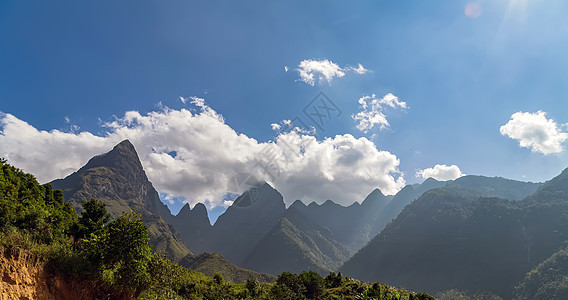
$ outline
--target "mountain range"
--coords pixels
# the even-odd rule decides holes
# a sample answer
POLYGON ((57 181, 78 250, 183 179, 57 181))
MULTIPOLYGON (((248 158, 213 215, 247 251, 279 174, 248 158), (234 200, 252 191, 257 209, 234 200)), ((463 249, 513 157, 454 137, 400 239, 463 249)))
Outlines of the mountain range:
POLYGON ((515 181, 497 177, 467 176, 444 182, 429 178, 420 184, 407 185, 395 195, 386 196, 378 189, 371 191, 366 198, 347 206, 339 205, 329 199, 321 204, 296 201, 286 208, 283 196, 266 182, 256 181, 211 225, 205 205, 200 203, 191 208, 187 203, 175 217, 160 200, 157 192, 147 178, 134 148, 130 142, 124 140, 108 153, 94 157, 82 168, 65 178, 51 182, 55 189, 62 189, 66 200, 79 212, 82 200, 96 198, 106 203, 108 211, 114 216, 129 210, 137 211, 149 228, 152 246, 182 265, 211 275, 220 270, 228 280, 241 281, 254 277, 261 281, 275 280, 269 274, 277 275, 285 271, 298 272, 309 270, 324 274, 334 270, 364 281, 379 281, 406 288, 434 293, 455 289, 471 292, 489 292, 504 298, 530 299, 534 295, 562 295, 563 278, 568 278, 564 271, 550 271, 550 266, 563 267, 568 237, 568 170, 544 184, 515 181), (554 281, 559 288, 539 287, 554 281))

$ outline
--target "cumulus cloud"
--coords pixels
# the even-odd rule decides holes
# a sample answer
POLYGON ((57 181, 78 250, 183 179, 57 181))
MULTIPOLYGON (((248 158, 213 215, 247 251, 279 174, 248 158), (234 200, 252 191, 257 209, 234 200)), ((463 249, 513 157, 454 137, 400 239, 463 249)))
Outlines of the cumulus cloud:
POLYGON ((425 179, 429 178, 433 178, 437 180, 442 181, 453 180, 465 175, 461 171, 457 165, 448 166, 444 164, 437 164, 432 168, 428 168, 421 170, 416 173, 416 177, 421 177, 425 179))
POLYGON ((517 112, 513 114, 507 124, 500 127, 500 133, 512 139, 518 140, 521 147, 530 148, 532 152, 539 152, 545 155, 556 153, 560 153, 564 151, 562 144, 568 139, 568 134, 562 131, 560 126, 553 120, 546 117, 546 112, 539 111, 535 113, 523 112, 517 112))
POLYGON ((333 79, 337 77, 338 78, 345 76, 346 72, 351 71, 358 74, 364 74, 368 72, 360 63, 357 68, 352 67, 348 67, 342 68, 335 63, 327 59, 323 60, 314 60, 308 59, 300 62, 297 69, 300 77, 300 81, 302 81, 314 87, 317 78, 320 83, 325 80, 330 84, 333 79))
POLYGON ((207 105, 202 98, 192 97, 190 102, 198 108, 197 113, 187 109, 177 110, 163 107, 159 110, 143 114, 136 111, 128 111, 121 117, 102 125, 108 131, 100 136, 88 132, 72 133, 55 130, 47 131, 40 130, 10 114, 0 114, 0 156, 6 158, 12 164, 36 175, 41 183, 67 176, 85 164, 91 157, 108 151, 121 140, 128 139, 134 144, 149 178, 159 192, 164 193, 169 197, 183 197, 191 206, 201 201, 211 208, 231 204, 227 197, 228 184, 233 175, 245 172, 252 173, 258 178, 268 181, 283 194, 288 205, 297 199, 322 202, 331 199, 346 205, 363 199, 369 191, 378 187, 385 193, 393 195, 405 185, 403 174, 398 170, 399 162, 396 156, 386 151, 379 151, 371 141, 346 134, 318 141, 313 136, 297 131, 281 133, 273 141, 261 142, 237 132, 227 125, 223 117, 207 105))
POLYGON ((282 192, 290 203, 296 199, 300 199, 307 203, 312 201, 321 202, 330 199, 342 204, 348 205, 356 201, 361 201, 373 187, 378 187, 386 194, 395 194, 406 184, 402 173, 398 168, 400 161, 393 153, 378 150, 373 142, 365 138, 356 138, 349 134, 339 135, 319 141, 312 136, 302 134, 296 131, 291 132, 278 136, 272 150, 278 152, 274 159, 276 172, 280 169, 286 170, 276 177, 274 182, 278 190, 282 192))
POLYGON ((390 126, 385 114, 384 113, 385 108, 399 108, 406 109, 407 105, 405 101, 400 101, 399 98, 391 93, 389 93, 382 98, 379 98, 374 94, 361 97, 358 101, 360 105, 361 111, 351 117, 358 122, 356 128, 366 133, 376 125, 381 130, 390 126))

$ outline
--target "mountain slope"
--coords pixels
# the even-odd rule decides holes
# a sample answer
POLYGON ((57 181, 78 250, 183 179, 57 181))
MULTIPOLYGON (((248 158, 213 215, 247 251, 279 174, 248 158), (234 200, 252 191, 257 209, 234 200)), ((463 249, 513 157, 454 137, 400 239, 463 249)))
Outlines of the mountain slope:
POLYGON ((501 295, 507 294, 505 286, 512 286, 527 267, 525 240, 519 220, 522 215, 514 203, 499 198, 482 198, 460 189, 446 187, 428 191, 406 209, 375 238, 341 267, 341 272, 363 280, 385 279, 389 284, 405 286, 411 288, 423 288, 435 292, 455 288, 463 290, 474 290, 481 287, 501 295))
POLYGON ((492 177, 470 175, 459 178, 447 184, 449 185, 456 185, 460 187, 474 192, 485 197, 495 197, 512 200, 520 200, 536 192, 538 188, 542 186, 542 183, 523 182, 499 177, 492 177))
POLYGON ((206 243, 211 233, 212 227, 210 223, 205 205, 201 203, 197 203, 192 210, 187 203, 175 217, 171 218, 171 222, 175 227, 185 244, 190 250, 192 252, 196 254, 202 253, 206 251, 206 243))
POLYGON ((364 200, 361 204, 355 202, 346 208, 329 200, 320 205, 313 202, 307 206, 298 200, 290 206, 302 212, 307 218, 320 225, 329 229, 333 234, 335 239, 353 251, 356 251, 366 244, 373 236, 371 232, 371 225, 375 222, 383 208, 388 204, 392 197, 388 197, 382 194, 381 190, 375 189, 364 200))
POLYGON ((238 197, 230 207, 218 218, 211 231, 210 237, 206 246, 207 252, 219 252, 231 262, 240 265, 255 246, 271 229, 275 225, 285 212, 285 207, 282 195, 267 183, 261 183, 258 188, 252 188, 238 197))
POLYGON ((273 274, 279 274, 285 271, 296 273, 304 271, 314 271, 323 275, 337 269, 341 263, 351 256, 351 251, 334 239, 331 231, 311 221, 295 207, 290 207, 274 227, 258 243, 243 262, 243 267, 273 274))
POLYGON ((428 178, 421 184, 408 185, 398 192, 388 204, 384 208, 377 217, 375 222, 371 226, 371 233, 370 231, 371 238, 375 236, 384 229, 387 224, 397 217, 400 212, 408 205, 419 197, 425 192, 432 189, 443 186, 447 183, 445 182, 438 181, 432 178, 428 178))
POLYGON ((525 278, 515 288, 515 299, 523 300, 536 299, 568 299, 568 248, 563 248, 552 255, 532 270, 526 274, 525 278))
POLYGON ((119 216, 122 212, 135 211, 141 215, 143 221, 148 227, 152 247, 157 251, 168 254, 169 259, 177 261, 190 253, 173 227, 167 224, 165 220, 171 218, 169 210, 160 200, 157 192, 147 178, 134 147, 129 141, 125 140, 117 145, 108 153, 94 157, 84 166, 74 173, 63 179, 56 180, 51 183, 54 189, 61 189, 67 202, 71 204, 79 213, 81 209, 81 201, 95 198, 104 202, 107 206, 107 211, 114 217, 119 216))
POLYGON ((208 276, 212 276, 216 273, 221 273, 226 281, 237 283, 245 283, 247 279, 254 278, 260 282, 274 282, 277 277, 267 274, 265 274, 249 270, 238 267, 232 264, 221 255, 217 253, 203 253, 198 255, 189 255, 181 260, 179 263, 182 266, 204 274, 208 276))
MULTIPOLYGON (((558 205, 551 207, 551 202, 544 203, 536 201, 532 204, 528 199, 541 199, 538 192, 522 201, 516 201, 496 198, 488 196, 504 196, 518 199, 537 188, 540 184, 524 183, 498 178, 469 176, 449 183, 445 186, 426 192, 401 212, 395 220, 339 269, 344 273, 366 281, 383 280, 389 283, 415 289, 423 288, 431 292, 453 289, 474 291, 481 290, 490 291, 506 298, 511 297, 513 287, 534 264, 549 257, 566 237, 568 230, 559 220, 568 210, 558 205)), ((545 184, 539 191, 549 194, 545 184)))
POLYGON ((467 175, 448 182, 438 181, 432 178, 428 178, 421 184, 407 185, 395 195, 392 201, 388 203, 381 213, 373 227, 372 232, 373 236, 379 233, 390 222, 408 205, 413 201, 420 197, 424 192, 447 185, 452 185, 472 191, 480 196, 502 198, 512 200, 519 200, 535 192, 541 183, 522 182, 503 178, 467 175))

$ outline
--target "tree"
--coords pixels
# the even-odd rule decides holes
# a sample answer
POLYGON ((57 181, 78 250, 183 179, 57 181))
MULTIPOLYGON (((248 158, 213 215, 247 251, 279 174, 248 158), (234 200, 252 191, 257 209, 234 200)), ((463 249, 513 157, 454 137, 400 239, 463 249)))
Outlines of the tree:
POLYGON ((258 281, 254 278, 250 278, 246 281, 245 285, 251 297, 256 297, 258 293, 259 285, 258 281))
POLYGON ((150 281, 148 270, 151 252, 147 227, 141 220, 140 215, 134 212, 124 213, 117 219, 109 223, 105 226, 97 233, 92 233, 83 239, 83 253, 91 263, 94 270, 98 272, 100 277, 110 278, 111 282, 127 288, 136 296, 149 285, 150 281))
POLYGON ((117 283, 127 287, 134 291, 136 296, 149 282, 147 267, 151 252, 149 245, 149 239, 147 226, 141 222, 140 215, 134 212, 124 213, 116 220, 109 223, 106 229, 107 233, 105 241, 105 248, 104 263, 116 268, 117 283))
POLYGON ((337 274, 333 272, 330 272, 328 276, 325 277, 325 279, 326 287, 331 288, 336 288, 341 286, 343 282, 343 278, 341 272, 340 272, 337 274))
POLYGON ((213 278, 215 283, 218 285, 222 284, 224 281, 223 275, 222 274, 217 272, 217 273, 214 274, 213 278))
POLYGON ((101 201, 95 199, 91 199, 87 201, 83 200, 82 203, 83 211, 79 219, 77 224, 73 227, 72 231, 76 239, 81 239, 89 236, 91 233, 96 234, 100 234, 105 224, 109 221, 110 217, 106 210, 106 204, 101 201))
POLYGON ((317 273, 313 271, 309 271, 307 272, 303 272, 299 275, 300 281, 305 287, 305 291, 304 293, 307 298, 312 299, 319 299, 323 293, 325 286, 325 282, 323 278, 317 273))

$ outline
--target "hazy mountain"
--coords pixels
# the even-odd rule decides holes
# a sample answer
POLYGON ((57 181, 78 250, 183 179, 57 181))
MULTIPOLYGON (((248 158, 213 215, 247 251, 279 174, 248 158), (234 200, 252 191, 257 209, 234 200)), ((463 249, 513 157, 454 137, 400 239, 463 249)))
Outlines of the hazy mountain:
POLYGON ((498 196, 518 199, 537 188, 540 184, 526 183, 498 178, 468 176, 425 193, 402 211, 395 220, 340 268, 343 273, 368 281, 382 280, 391 284, 416 289, 422 288, 431 292, 453 289, 474 291, 479 290, 490 291, 506 298, 511 297, 513 288, 531 267, 549 257, 568 236, 567 222, 560 222, 568 209, 549 200, 542 202, 542 194, 555 195, 556 186, 565 187, 568 181, 554 179, 525 200, 518 201, 489 197, 498 196), (555 182, 555 187, 548 186, 555 182))
POLYGON ((220 253, 233 263, 240 265, 260 240, 273 228, 283 215, 285 211, 285 207, 282 195, 267 183, 259 183, 257 186, 250 189, 237 198, 231 206, 216 221, 211 231, 210 237, 205 248, 209 252, 216 252, 220 253))
POLYGON ((297 273, 304 271, 314 271, 324 275, 338 268, 342 262, 348 259, 352 254, 350 250, 335 240, 333 234, 330 230, 315 223, 308 218, 299 210, 292 206, 286 210, 284 215, 272 229, 262 238, 244 261, 242 266, 250 269, 273 274, 279 274, 285 271, 297 273))
POLYGON ((63 179, 59 179, 51 182, 54 189, 61 189, 67 202, 71 204, 79 213, 81 209, 81 201, 95 198, 106 203, 108 212, 115 218, 123 212, 132 210, 141 214, 142 220, 148 227, 152 247, 157 251, 168 254, 169 258, 176 261, 184 257, 190 253, 175 230, 173 226, 167 224, 165 220, 171 218, 169 210, 160 200, 157 192, 147 177, 140 162, 137 154, 133 146, 129 141, 125 140, 116 146, 108 153, 93 157, 88 163, 77 171, 63 179))
POLYGON ((180 235, 185 244, 193 253, 198 254, 206 251, 206 244, 211 232, 212 228, 205 205, 201 203, 197 203, 192 210, 188 204, 185 204, 180 211, 171 221, 180 235))
POLYGON ((561 203, 565 203, 568 199, 568 185, 566 184, 568 181, 568 169, 565 169, 561 174, 542 185, 538 189, 533 195, 529 196, 526 200, 531 203, 554 203, 556 202, 561 203))
POLYGON ((519 200, 535 192, 538 187, 542 185, 541 183, 522 182, 503 178, 467 175, 459 178, 453 181, 443 182, 445 181, 438 181, 432 178, 428 178, 421 184, 415 184, 406 186, 394 196, 393 200, 389 202, 378 217, 376 222, 373 226, 372 232, 373 236, 377 234, 403 210, 406 206, 419 197, 425 192, 435 188, 438 188, 447 185, 455 185, 472 191, 479 195, 490 197, 496 197, 513 200, 519 200))
POLYGON ((448 183, 448 185, 456 185, 469 190, 473 191, 478 194, 487 197, 495 197, 512 200, 520 200, 534 193, 539 187, 543 185, 542 183, 523 182, 499 177, 491 177, 468 175, 459 178, 453 181, 448 183))
POLYGON ((304 214, 307 218, 320 225, 329 229, 333 234, 336 240, 346 246, 352 251, 356 251, 366 244, 373 236, 371 227, 379 216, 382 210, 392 198, 384 195, 379 189, 374 189, 364 200, 361 204, 355 201, 352 205, 345 207, 328 200, 324 203, 320 205, 313 202, 307 206, 297 199, 290 207, 298 210, 304 214))
POLYGON ((428 178, 421 184, 407 185, 396 194, 390 202, 386 204, 386 205, 376 218, 375 222, 371 226, 371 230, 370 234, 372 238, 385 228, 387 224, 397 217, 400 212, 408 205, 419 197, 425 192, 432 189, 443 186, 447 183, 445 182, 438 181, 432 178, 428 178))

